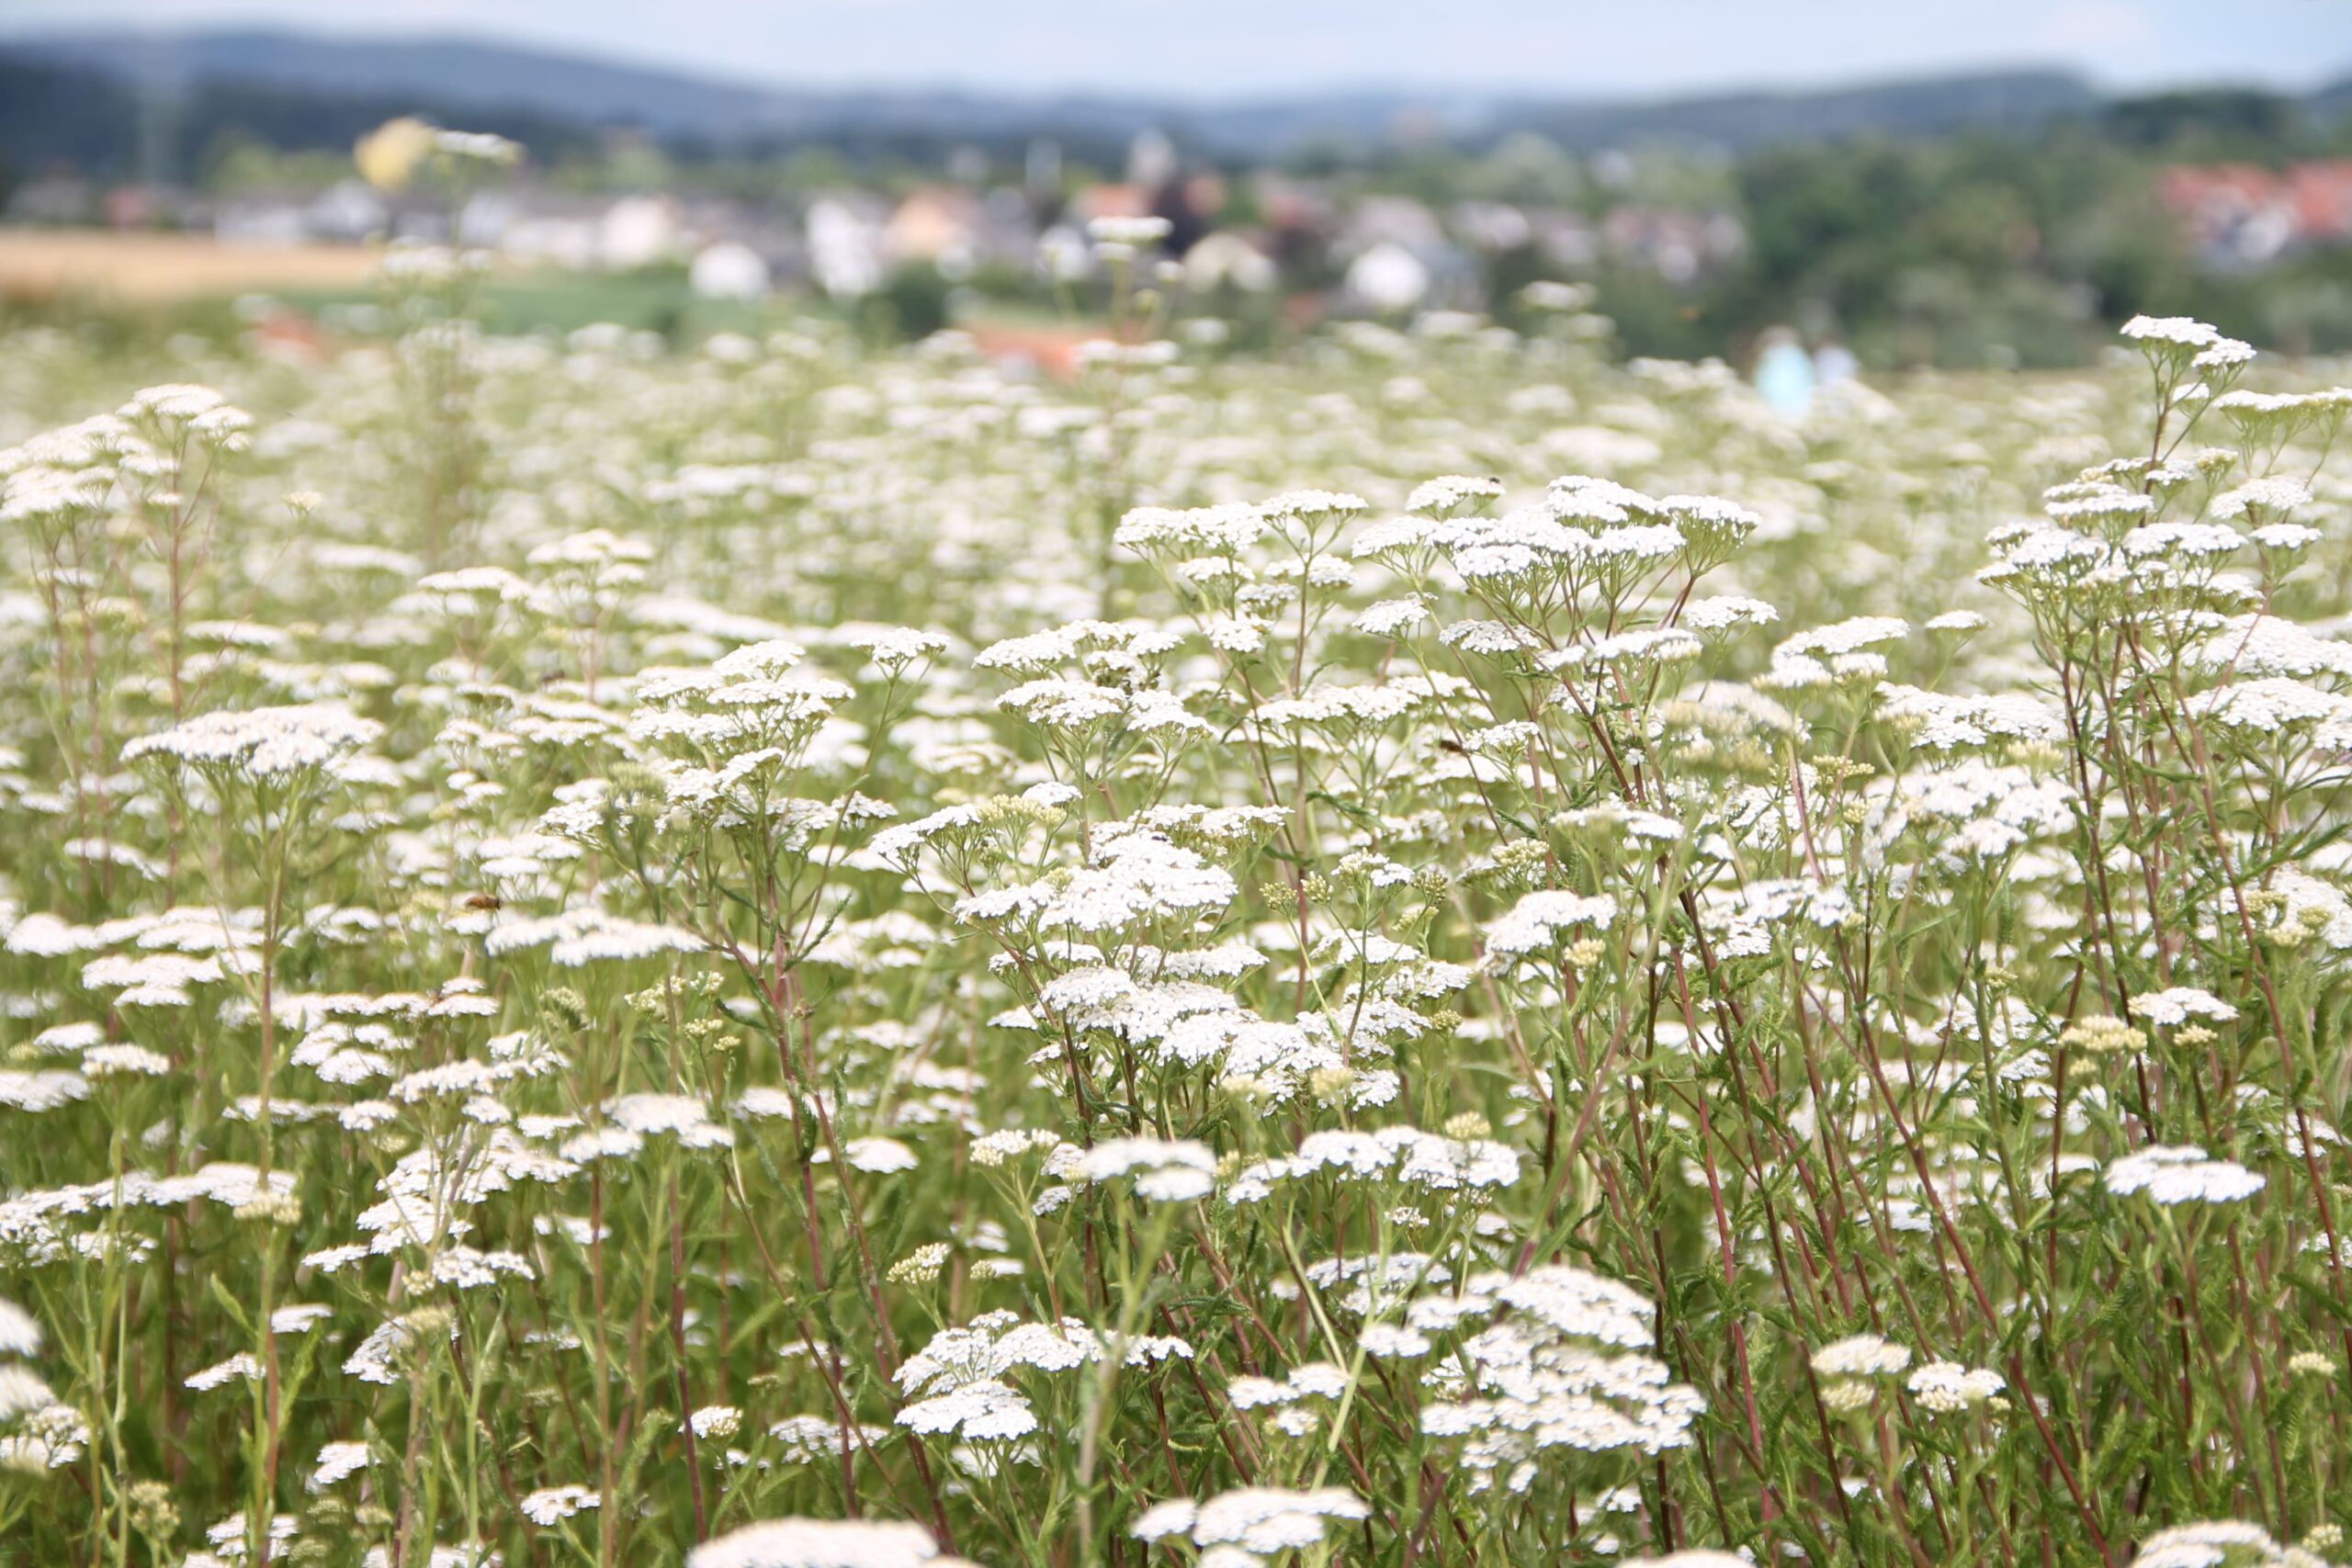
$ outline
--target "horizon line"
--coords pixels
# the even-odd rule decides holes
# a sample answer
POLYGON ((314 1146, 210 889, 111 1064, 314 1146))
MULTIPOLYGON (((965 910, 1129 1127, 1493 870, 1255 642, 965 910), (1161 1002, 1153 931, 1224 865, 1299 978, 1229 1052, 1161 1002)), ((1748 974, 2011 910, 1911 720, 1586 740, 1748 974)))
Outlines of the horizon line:
POLYGON ((1182 107, 1233 108, 1307 97, 1476 97, 1485 106, 1513 101, 1623 108, 1715 98, 1826 96, 1847 92, 1987 77, 2036 75, 2071 79, 2106 98, 2148 96, 2169 92, 2252 90, 2301 97, 2352 84, 2352 58, 2297 77, 2234 74, 2119 82, 2078 62, 2051 58, 1967 61, 1812 76, 1720 78, 1622 93, 1507 80, 1411 83, 1374 77, 1313 80, 1231 93, 1075 81, 989 86, 983 78, 914 76, 840 80, 746 75, 720 67, 669 58, 636 59, 591 43, 554 40, 499 29, 354 26, 254 19, 160 25, 102 16, 72 22, 43 20, 23 27, 0 17, 0 46, 85 39, 109 33, 130 44, 243 36, 353 45, 434 46, 495 49, 650 76, 688 80, 751 92, 845 96, 949 92, 1007 103, 1120 98, 1182 107))

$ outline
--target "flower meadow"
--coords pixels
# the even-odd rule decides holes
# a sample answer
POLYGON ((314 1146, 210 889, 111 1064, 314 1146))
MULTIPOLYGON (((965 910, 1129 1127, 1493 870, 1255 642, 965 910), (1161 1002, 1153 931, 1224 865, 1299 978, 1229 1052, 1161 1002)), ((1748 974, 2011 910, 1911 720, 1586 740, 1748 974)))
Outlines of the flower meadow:
POLYGON ((1095 344, 1066 382, 992 368, 953 334, 883 352, 810 328, 674 351, 618 330, 497 340, 468 325, 463 263, 422 256, 395 269, 391 334, 311 363, 179 340, 139 356, 20 329, 0 372, 0 1561, 34 1563, 1092 1568, 1649 1562, 2320 1564, 2346 1554, 2352 1159, 2345 1140, 2352 828, 2352 486, 2325 467, 2352 394, 2188 320, 2136 320, 2097 371, 1840 387, 1791 426, 1720 367, 1605 362, 1578 299, 1524 338, 1457 316, 1330 330, 1281 360, 1226 355, 1198 324, 1095 344))

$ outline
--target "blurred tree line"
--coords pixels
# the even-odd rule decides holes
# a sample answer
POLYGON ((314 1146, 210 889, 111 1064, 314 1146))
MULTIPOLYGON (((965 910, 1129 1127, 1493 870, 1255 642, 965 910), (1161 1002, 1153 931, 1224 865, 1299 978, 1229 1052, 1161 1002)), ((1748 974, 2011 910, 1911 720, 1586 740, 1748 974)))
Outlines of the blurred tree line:
MULTIPOLYGON (((1766 147, 1732 159, 1659 153, 1639 160, 1616 191, 1577 193, 1589 212, 1623 200, 1725 210, 1746 230, 1741 252, 1685 282, 1669 281, 1653 267, 1605 256, 1588 270, 1628 353, 1685 357, 1740 352, 1769 326, 1789 323, 1816 339, 1838 335, 1873 366, 2077 364, 2132 313, 2192 314, 2288 353, 2352 350, 2352 245, 2311 248, 2258 268, 2222 269, 2202 263, 2157 195, 2157 175, 2167 164, 2233 162, 2277 167, 2298 160, 2352 156, 2352 118, 2262 92, 2222 91, 2132 98, 2025 133, 1971 131, 1933 139, 1870 138, 1766 147)), ((1571 271, 1532 252, 1494 261, 1498 300, 1527 281, 1571 271)), ((1516 187, 1523 199, 1558 198, 1557 185, 1516 187)), ((1426 189, 1438 171, 1424 166, 1399 183, 1426 189)))

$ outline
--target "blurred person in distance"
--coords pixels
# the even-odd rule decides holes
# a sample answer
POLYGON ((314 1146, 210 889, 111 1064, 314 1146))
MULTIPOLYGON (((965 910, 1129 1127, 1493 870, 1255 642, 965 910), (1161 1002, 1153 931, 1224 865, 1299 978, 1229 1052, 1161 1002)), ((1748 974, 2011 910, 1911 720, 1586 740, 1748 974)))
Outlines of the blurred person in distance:
POLYGON ((1838 336, 1831 334, 1824 339, 1815 352, 1813 361, 1815 382, 1824 390, 1857 378, 1860 371, 1860 361, 1851 349, 1838 336))
POLYGON ((1802 419, 1811 404, 1815 384, 1815 364, 1793 330, 1781 324, 1768 329, 1760 337, 1754 375, 1755 388, 1765 403, 1787 419, 1802 419))

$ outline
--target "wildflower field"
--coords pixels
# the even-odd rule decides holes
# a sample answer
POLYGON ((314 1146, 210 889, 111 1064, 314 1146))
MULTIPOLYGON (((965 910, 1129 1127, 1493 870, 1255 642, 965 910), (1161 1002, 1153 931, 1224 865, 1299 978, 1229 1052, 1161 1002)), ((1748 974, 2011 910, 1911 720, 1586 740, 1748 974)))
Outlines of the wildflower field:
POLYGON ((674 352, 616 331, 501 341, 468 328, 458 274, 421 264, 394 280, 405 333, 302 366, 182 340, 135 355, 29 329, 0 342, 0 1562, 857 1568, 1654 1563, 2309 1565, 2341 1556, 2351 1498, 2347 963, 2351 961, 2352 485, 2325 468, 2352 395, 2188 321, 2136 321, 2096 371, 1840 387, 1792 426, 1719 367, 1605 362, 1576 298, 1527 338, 1458 318, 1332 330, 1281 361, 1227 356, 1198 328, 1092 348, 1068 383, 993 370, 952 335, 883 353, 810 329, 674 352))

